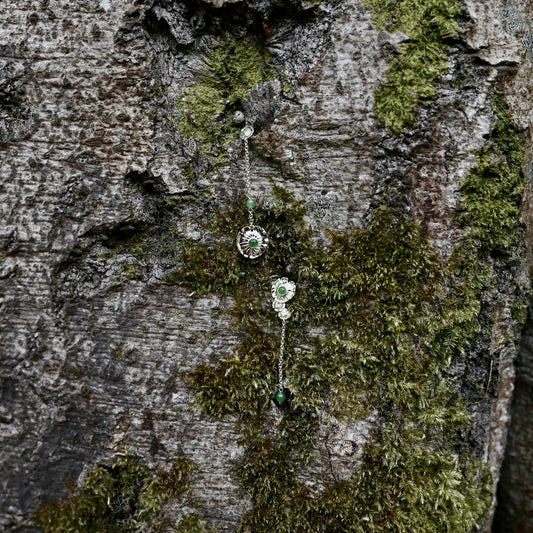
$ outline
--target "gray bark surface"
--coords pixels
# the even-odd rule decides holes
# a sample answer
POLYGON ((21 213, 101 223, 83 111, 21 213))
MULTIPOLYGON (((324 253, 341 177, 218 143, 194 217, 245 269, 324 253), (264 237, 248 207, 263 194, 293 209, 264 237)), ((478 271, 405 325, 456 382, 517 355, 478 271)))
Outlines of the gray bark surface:
MULTIPOLYGON (((171 118, 187 85, 206 67, 203 58, 216 46, 216 23, 234 14, 256 20, 279 16, 267 41, 276 64, 282 66, 292 87, 282 98, 274 81, 254 88, 242 107, 258 130, 252 142, 253 185, 259 196, 268 198, 273 182, 289 189, 306 202, 308 222, 318 240, 325 238, 327 228, 339 230, 362 226, 392 176, 404 176, 403 201, 445 258, 460 238, 456 217, 461 181, 475 163, 474 152, 484 145, 493 119, 487 103, 493 82, 500 78, 515 123, 526 132, 526 178, 531 181, 532 51, 525 36, 533 34, 533 4, 496 0, 463 2, 467 31, 450 44, 450 67, 439 83, 439 95, 421 110, 414 134, 395 136, 374 115, 373 93, 385 77, 389 54, 399 36, 377 31, 368 9, 355 0, 323 2, 318 15, 301 18, 268 2, 167 2, 163 0, 0 0, 0 327, 1 393, 0 416, 0 527, 14 531, 35 531, 28 514, 42 503, 63 496, 66 478, 82 479, 97 461, 111 460, 116 453, 129 448, 159 469, 180 453, 199 465, 193 484, 208 522, 235 531, 250 503, 241 493, 230 466, 245 452, 231 416, 218 420, 190 408, 192 394, 178 375, 237 346, 240 337, 220 309, 232 304, 231 297, 192 295, 186 288, 162 282, 174 265, 164 256, 148 264, 120 250, 110 259, 108 243, 157 226, 170 216, 180 236, 202 242, 204 207, 191 200, 209 189, 213 194, 211 206, 224 206, 243 191, 241 142, 234 140, 228 146, 229 164, 201 179, 189 180, 184 171, 193 154, 171 118), (157 212, 158 199, 167 194, 185 198, 180 213, 157 212), (456 89, 458 76, 472 81, 456 89)), ((471 434, 465 437, 465 447, 482 454, 497 482, 504 453, 515 374, 518 335, 510 322, 510 289, 502 284, 486 300, 496 316, 490 345, 473 346, 453 372, 466 372, 465 391, 474 381, 488 390, 482 402, 466 403, 475 420, 471 434), (478 353, 491 350, 492 365, 475 365, 478 353)), ((361 450, 379 421, 376 416, 344 425, 322 412, 313 468, 334 480, 347 479, 361 461, 361 450)), ((532 456, 518 436, 532 433, 527 373, 532 371, 527 334, 518 371, 524 373, 515 403, 517 411, 504 485, 511 488, 521 478, 520 495, 505 498, 506 516, 516 516, 533 489, 533 479, 521 464, 532 456)), ((530 189, 527 185, 524 212, 528 250, 531 244, 530 189)), ((529 251, 522 260, 521 277, 529 277, 529 251)), ((531 519, 522 531, 533 531, 531 519)))
POLYGON ((511 410, 511 419, 504 460, 497 494, 498 504, 493 531, 515 533, 533 530, 533 488, 530 473, 533 469, 533 393, 532 321, 531 310, 522 336, 519 355, 516 364, 516 377, 511 410))

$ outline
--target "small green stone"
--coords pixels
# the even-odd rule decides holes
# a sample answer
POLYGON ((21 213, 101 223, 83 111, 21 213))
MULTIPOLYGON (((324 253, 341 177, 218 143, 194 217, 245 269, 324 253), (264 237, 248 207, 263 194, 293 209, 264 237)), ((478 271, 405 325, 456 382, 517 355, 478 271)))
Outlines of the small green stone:
POLYGON ((275 400, 280 404, 284 402, 286 400, 286 396, 284 392, 280 391, 278 391, 275 396, 275 400))
POLYGON ((278 294, 282 295, 282 296, 286 294, 287 290, 284 286, 280 286, 278 289, 278 294))
POLYGON ((254 199, 250 198, 246 200, 246 205, 248 209, 253 209, 256 205, 256 201, 254 199))
POLYGON ((250 239, 248 243, 251 249, 252 248, 255 248, 259 245, 258 240, 254 239, 250 239))

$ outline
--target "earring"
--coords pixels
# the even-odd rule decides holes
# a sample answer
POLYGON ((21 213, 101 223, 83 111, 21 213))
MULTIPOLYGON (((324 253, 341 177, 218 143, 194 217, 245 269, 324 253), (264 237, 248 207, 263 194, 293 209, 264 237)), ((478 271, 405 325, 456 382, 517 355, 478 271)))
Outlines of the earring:
POLYGON ((294 297, 296 287, 295 283, 284 277, 273 282, 271 292, 273 300, 272 307, 277 311, 278 315, 282 322, 280 348, 278 364, 278 375, 279 383, 278 390, 275 395, 275 400, 280 404, 286 400, 286 395, 283 386, 284 354, 286 325, 286 321, 290 318, 291 313, 286 307, 287 302, 294 297))
POLYGON ((245 189, 247 197, 246 204, 248 211, 249 224, 241 229, 238 234, 236 240, 236 244, 239 251, 245 258, 252 259, 260 257, 265 251, 268 245, 269 241, 267 234, 264 229, 254 224, 254 220, 253 211, 256 205, 256 202, 251 193, 251 174, 249 152, 248 139, 253 135, 254 131, 252 126, 247 125, 241 130, 240 137, 243 140, 245 153, 244 161, 245 177, 245 189))

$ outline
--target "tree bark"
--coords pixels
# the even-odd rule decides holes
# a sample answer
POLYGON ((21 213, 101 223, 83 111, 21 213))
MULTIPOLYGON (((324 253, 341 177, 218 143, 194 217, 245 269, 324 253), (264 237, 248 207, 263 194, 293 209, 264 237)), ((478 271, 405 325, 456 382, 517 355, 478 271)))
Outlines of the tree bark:
MULTIPOLYGON (((0 149, 2 153, 0 204, 1 357, 2 527, 12 531, 38 531, 31 513, 50 500, 65 498, 64 485, 69 477, 81 487, 95 464, 111 464, 118 453, 130 451, 155 470, 166 470, 177 455, 198 465, 189 479, 207 524, 231 531, 261 531, 250 525, 261 504, 239 468, 255 448, 245 428, 249 422, 238 406, 216 417, 209 399, 200 400, 201 383, 190 376, 203 365, 216 368, 243 344, 245 324, 226 310, 244 308, 235 288, 209 289, 191 269, 185 250, 202 250, 223 266, 216 255, 247 221, 234 218, 234 231, 224 240, 210 224, 244 194, 243 148, 234 112, 241 111, 256 131, 250 142, 253 191, 263 202, 257 213, 276 213, 273 190, 281 186, 303 202, 310 251, 329 250, 319 261, 333 269, 335 234, 366 236, 386 208, 398 220, 419 222, 413 241, 425 260, 449 265, 460 253, 479 253, 475 276, 484 273, 475 297, 463 294, 465 305, 474 297, 476 330, 430 378, 449 381, 470 419, 450 434, 444 433, 420 449, 443 450, 457 458, 477 457, 492 475, 490 487, 494 496, 505 449, 517 353, 530 279, 532 149, 530 128, 533 105, 533 4, 510 1, 460 2, 455 31, 443 34, 444 64, 434 82, 436 92, 420 97, 412 120, 396 128, 376 102, 405 46, 422 41, 415 26, 380 22, 372 1, 334 0, 321 2, 116 0, 0 0, 0 149), (475 219, 464 182, 484 164, 518 165, 508 140, 501 146, 495 95, 514 125, 502 127, 525 151, 522 167, 523 184, 509 191, 498 205, 521 205, 519 217, 495 210, 490 220, 513 219, 496 237, 475 219)), ((315 517, 334 504, 325 496, 368 466, 371 449, 393 425, 409 427, 401 407, 367 406, 350 417, 334 411, 336 383, 329 377, 319 404, 293 402, 317 417, 309 466, 290 453, 286 463, 296 470, 294 486, 314 488, 309 501, 323 501, 315 517)), ((304 382, 290 372, 314 341, 342 330, 309 317, 305 331, 293 322, 286 370, 289 390, 304 382)), ((261 407, 263 435, 277 439, 288 414, 273 403, 261 407)), ((517 462, 525 460, 511 448, 504 480, 508 488, 521 479, 524 494, 532 492, 533 480, 517 462)), ((533 524, 516 510, 523 497, 505 498, 506 531, 529 531, 533 524)), ((444 298, 468 285, 460 273, 436 282, 444 298)), ((272 275, 296 274, 291 259, 301 253, 295 244, 272 275)), ((293 531, 334 531, 340 514, 293 531)), ((476 520, 482 531, 489 531, 497 500, 491 495, 491 504, 476 520)), ((314 287, 298 285, 293 308, 321 284, 314 273, 314 287)), ((274 316, 266 327, 277 350, 280 327, 274 316)), ((270 305, 270 285, 257 287, 263 311, 270 305)), ((178 504, 167 511, 175 521, 188 511, 178 504)), ((531 434, 531 422, 518 413, 523 433, 531 434)), ((520 387, 514 404, 520 406, 529 388, 520 387)), ((272 235, 271 256, 284 247, 272 235)), ((325 302, 317 299, 313 313, 322 316, 325 302)), ((413 378, 413 387, 423 386, 427 376, 413 378)), ((380 367, 405 364, 390 357, 380 367)), ((529 359, 523 356, 519 372, 524 372, 529 359)), ((358 386, 356 406, 366 392, 358 386)), ((368 531, 389 531, 376 523, 368 531)), ((442 305, 425 295, 429 307, 442 305)), ((354 331, 344 325, 345 342, 354 331)), ((271 394, 258 387, 258 399, 271 394)), ((435 279, 444 274, 426 267, 435 279)), ((371 318, 379 329, 383 316, 371 318)), ((267 378, 276 373, 273 359, 267 378)), ((454 523, 451 531, 467 531, 454 523)))

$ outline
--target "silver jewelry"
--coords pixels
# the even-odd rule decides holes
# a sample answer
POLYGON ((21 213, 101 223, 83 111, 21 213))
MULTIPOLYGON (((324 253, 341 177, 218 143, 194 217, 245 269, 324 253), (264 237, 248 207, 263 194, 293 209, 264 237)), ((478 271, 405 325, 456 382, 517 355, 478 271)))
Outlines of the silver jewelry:
POLYGON ((277 313, 282 322, 280 348, 278 366, 278 377, 279 383, 278 390, 275 395, 275 400, 280 404, 286 400, 286 395, 284 391, 283 383, 284 377, 283 373, 285 340, 286 328, 286 322, 292 313, 286 307, 286 303, 294 297, 296 287, 295 283, 290 281, 284 277, 273 282, 271 292, 273 300, 272 306, 277 313))
POLYGON ((268 237, 265 231, 260 226, 244 226, 239 232, 237 236, 236 242, 238 250, 244 257, 252 259, 261 256, 264 252, 268 244, 268 237))
POLYGON ((251 174, 249 152, 248 139, 254 134, 253 126, 247 125, 241 130, 240 137, 243 141, 245 154, 244 160, 245 166, 245 191, 247 196, 246 205, 248 212, 248 226, 243 227, 239 232, 236 239, 237 247, 239 251, 245 258, 252 259, 260 257, 265 251, 268 245, 269 241, 268 237, 264 229, 254 224, 253 210, 256 206, 256 202, 251 193, 251 174))

